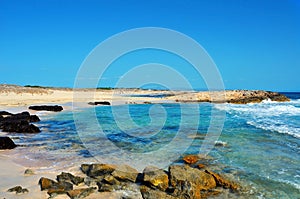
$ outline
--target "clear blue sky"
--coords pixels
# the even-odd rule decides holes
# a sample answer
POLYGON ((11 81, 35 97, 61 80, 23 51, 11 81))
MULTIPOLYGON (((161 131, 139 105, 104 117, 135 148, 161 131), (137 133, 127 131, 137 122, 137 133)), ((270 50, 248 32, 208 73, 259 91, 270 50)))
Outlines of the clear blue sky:
MULTIPOLYGON (((177 30, 193 38, 203 46, 217 64, 223 78, 226 89, 261 89, 279 91, 300 91, 300 0, 211 0, 180 0, 154 0, 148 1, 116 0, 0 0, 0 83, 27 85, 60 86, 72 87, 78 69, 88 53, 102 41, 115 34, 129 29, 143 27, 162 27, 177 30)), ((112 86, 114 75, 118 70, 108 73, 106 86, 112 86)), ((201 80, 198 88, 203 88, 201 80)))

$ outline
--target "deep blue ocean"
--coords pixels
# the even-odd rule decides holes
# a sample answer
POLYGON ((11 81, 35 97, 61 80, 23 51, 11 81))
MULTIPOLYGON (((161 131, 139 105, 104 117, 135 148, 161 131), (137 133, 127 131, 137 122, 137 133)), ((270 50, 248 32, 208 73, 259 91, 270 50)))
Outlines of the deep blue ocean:
POLYGON ((200 154, 204 156, 202 162, 211 166, 215 171, 226 174, 239 182, 245 189, 246 198, 300 198, 300 93, 283 93, 291 98, 291 102, 273 102, 267 100, 261 103, 241 105, 233 104, 212 104, 208 103, 192 104, 137 104, 113 106, 100 106, 88 108, 78 108, 60 113, 41 116, 42 121, 37 124, 42 130, 41 134, 31 135, 14 134, 13 139, 24 147, 15 148, 15 155, 21 153, 23 162, 31 162, 43 169, 62 169, 72 167, 76 167, 85 162, 96 162, 125 163, 141 169, 146 165, 153 164, 162 167, 175 163, 182 163, 180 159, 186 154, 200 154))

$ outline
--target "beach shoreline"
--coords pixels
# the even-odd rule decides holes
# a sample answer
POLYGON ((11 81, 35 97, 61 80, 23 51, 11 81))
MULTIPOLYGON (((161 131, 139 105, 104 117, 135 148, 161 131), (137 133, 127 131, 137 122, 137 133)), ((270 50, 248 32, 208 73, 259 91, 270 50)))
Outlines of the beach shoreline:
POLYGON ((64 104, 72 102, 77 105, 81 105, 85 103, 100 101, 109 101, 112 105, 125 104, 131 104, 135 103, 139 104, 148 103, 182 103, 203 102, 224 103, 224 102, 241 104, 250 103, 257 103, 269 99, 275 101, 289 101, 289 99, 285 96, 276 92, 264 91, 235 90, 213 91, 180 91, 154 90, 132 89, 81 89, 59 88, 47 88, 25 87, 13 85, 2 85, 0 87, 0 107, 22 107, 39 104, 64 104))
MULTIPOLYGON (((13 86, 10 91, 4 90, 0 91, 0 110, 17 113, 24 111, 28 111, 32 114, 40 115, 42 119, 44 115, 52 113, 40 112, 28 109, 29 105, 62 105, 65 111, 72 111, 75 104, 75 108, 83 108, 92 107, 88 102, 103 101, 109 101, 111 105, 134 104, 161 103, 178 103, 211 102, 211 95, 221 93, 226 100, 232 100, 238 102, 234 100, 242 99, 241 103, 245 102, 245 95, 249 95, 251 102, 259 102, 260 99, 264 100, 267 92, 261 91, 247 91, 239 90, 220 92, 197 92, 175 91, 162 91, 131 89, 101 90, 89 89, 83 89, 77 90, 75 95, 73 89, 59 89, 47 88, 40 90, 42 88, 26 88, 27 91, 23 91, 24 87, 13 86), (263 98, 256 98, 258 96, 263 98), (76 99, 74 101, 74 95, 76 99)), ((0 197, 13 198, 48 198, 47 192, 41 192, 37 181, 42 177, 46 177, 54 179, 60 172, 71 172, 76 175, 81 173, 79 168, 81 163, 91 163, 94 161, 86 162, 81 162, 71 167, 65 168, 56 167, 53 171, 39 169, 39 165, 32 166, 33 162, 28 164, 21 161, 14 161, 15 159, 9 156, 13 154, 8 151, 0 151, 0 166, 5 169, 0 171, 0 176, 7 180, 1 186, 0 197), (17 195, 7 192, 7 189, 17 185, 20 185, 30 189, 30 192, 23 195, 17 195), (24 175, 25 169, 32 169, 37 171, 36 175, 30 176, 24 175)), ((114 193, 102 193, 103 197, 118 198, 121 193, 114 193)), ((65 195, 60 195, 55 198, 69 198, 65 195)), ((96 196, 92 194, 89 198, 98 197, 100 192, 96 196)), ((282 97, 278 101, 289 100, 282 97)), ((1 133, 1 135, 9 136, 9 134, 1 133)), ((220 101, 215 102, 220 104, 220 101)))

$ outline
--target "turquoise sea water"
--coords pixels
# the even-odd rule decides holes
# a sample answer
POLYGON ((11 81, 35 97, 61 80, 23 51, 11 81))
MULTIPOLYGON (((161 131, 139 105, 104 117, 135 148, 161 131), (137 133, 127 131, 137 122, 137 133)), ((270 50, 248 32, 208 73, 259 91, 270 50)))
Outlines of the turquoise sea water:
POLYGON ((232 104, 212 104, 208 103, 192 104, 152 104, 109 106, 99 106, 94 108, 75 109, 74 114, 70 111, 43 116, 38 125, 42 128, 42 133, 34 135, 26 135, 14 134, 13 139, 24 147, 15 148, 15 154, 23 154, 23 158, 40 164, 46 168, 66 168, 79 165, 84 162, 97 161, 115 163, 124 163, 142 168, 146 165, 153 164, 163 167, 174 162, 180 163, 180 157, 186 154, 204 154, 204 150, 209 150, 208 157, 203 163, 209 164, 217 171, 231 176, 245 187, 246 198, 300 198, 300 93, 286 93, 292 100, 288 102, 275 102, 267 101, 257 104, 238 105, 232 104), (213 131, 219 128, 210 128, 217 124, 216 120, 222 120, 224 115, 224 125, 220 135, 213 131), (202 147, 206 143, 207 147, 202 147))

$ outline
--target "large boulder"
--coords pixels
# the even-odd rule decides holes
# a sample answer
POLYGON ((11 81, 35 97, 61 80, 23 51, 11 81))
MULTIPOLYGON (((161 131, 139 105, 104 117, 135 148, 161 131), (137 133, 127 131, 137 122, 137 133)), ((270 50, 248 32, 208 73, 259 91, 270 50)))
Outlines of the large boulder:
POLYGON ((63 107, 62 106, 54 105, 42 105, 38 106, 29 106, 29 109, 39 111, 48 111, 59 112, 63 110, 63 107))
POLYGON ((12 149, 16 147, 15 143, 8 137, 0 137, 0 149, 12 149))
POLYGON ((143 182, 147 185, 152 188, 161 190, 162 191, 166 191, 166 190, 169 186, 169 181, 168 174, 163 170, 156 167, 150 166, 149 166, 145 168, 143 172, 143 182))
POLYGON ((32 124, 29 123, 33 122, 37 122, 40 121, 39 117, 35 115, 30 115, 30 113, 29 112, 25 112, 14 114, 7 114, 5 111, 1 113, 6 116, 5 117, 1 116, 3 118, 0 118, 0 129, 1 129, 6 132, 25 133, 36 133, 40 132, 40 129, 36 126, 32 124))
POLYGON ((73 190, 73 185, 69 182, 62 181, 60 182, 56 182, 53 180, 46 178, 42 177, 39 181, 39 184, 42 191, 44 190, 48 190, 47 193, 51 196, 49 197, 53 197, 59 194, 66 194, 68 191, 73 190))
POLYGON ((116 165, 108 164, 82 164, 81 166, 81 170, 88 176, 93 178, 102 177, 106 175, 106 174, 110 174, 115 170, 117 166, 116 165))
POLYGON ((79 184, 84 182, 84 178, 79 176, 75 176, 70 173, 62 172, 61 174, 57 176, 57 181, 60 182, 70 182, 76 185, 80 185, 79 184))
POLYGON ((216 183, 213 176, 210 175, 198 169, 192 168, 186 165, 182 166, 183 165, 173 165, 169 167, 170 180, 170 184, 171 186, 174 190, 173 194, 175 197, 179 197, 183 195, 187 196, 189 198, 200 199, 201 197, 200 191, 203 190, 207 190, 212 189, 216 187, 216 183))
POLYGON ((23 133, 37 133, 41 132, 39 128, 36 126, 26 121, 24 121, 20 120, 22 121, 17 121, 3 122, 1 123, 1 127, 4 132, 8 132, 23 133))
POLYGON ((124 181, 136 182, 137 178, 139 174, 139 172, 135 169, 127 165, 120 165, 112 172, 112 176, 119 180, 124 181))

